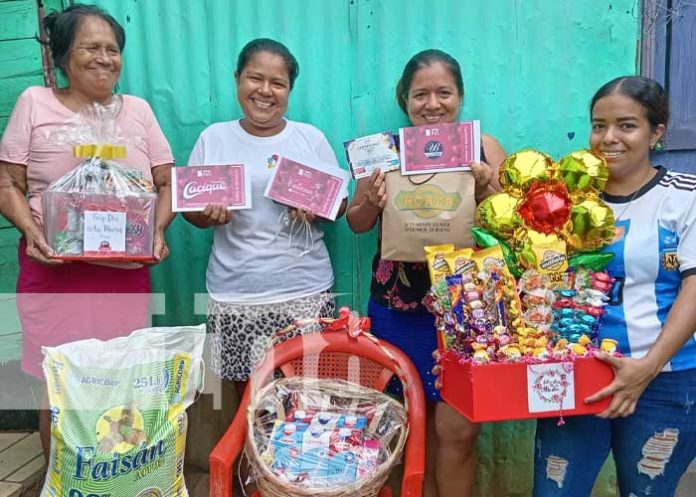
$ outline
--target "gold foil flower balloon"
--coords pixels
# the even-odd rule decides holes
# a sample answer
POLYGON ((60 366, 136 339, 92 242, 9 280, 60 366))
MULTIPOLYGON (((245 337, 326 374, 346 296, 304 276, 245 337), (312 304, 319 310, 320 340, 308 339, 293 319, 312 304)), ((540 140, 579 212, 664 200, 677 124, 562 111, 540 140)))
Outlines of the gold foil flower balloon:
POLYGON ((589 150, 580 150, 571 153, 564 157, 559 163, 558 172, 570 191, 578 190, 587 191, 603 191, 609 176, 609 168, 604 158, 596 152, 589 150))
POLYGON ((598 249, 611 243, 613 239, 615 218, 612 209, 593 193, 587 194, 579 193, 572 196, 573 202, 570 214, 570 225, 569 232, 565 234, 566 241, 572 250, 581 252, 592 251, 598 249))
POLYGON ((551 178, 555 173, 555 169, 553 161, 547 154, 533 150, 523 150, 509 156, 502 164, 500 170, 500 183, 506 191, 511 187, 526 188, 531 181, 538 180, 545 180, 551 178))
POLYGON ((496 194, 490 196, 480 203, 477 212, 477 224, 485 229, 502 237, 510 237, 522 222, 518 214, 517 209, 520 199, 508 193, 504 192, 496 194))

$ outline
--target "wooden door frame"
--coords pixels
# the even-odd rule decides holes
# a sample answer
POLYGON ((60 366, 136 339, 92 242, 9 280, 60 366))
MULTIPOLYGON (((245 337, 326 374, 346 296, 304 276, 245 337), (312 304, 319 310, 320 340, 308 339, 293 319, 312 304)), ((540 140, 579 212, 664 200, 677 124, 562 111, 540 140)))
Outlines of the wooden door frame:
MULTIPOLYGON (((671 35, 671 9, 676 9, 683 0, 642 0, 640 15, 641 24, 640 29, 641 34, 640 75, 659 81, 669 92, 669 74, 671 35), (661 10, 667 12, 666 16, 661 10)), ((693 133, 692 129, 682 129, 672 126, 668 130, 664 140, 665 150, 693 150, 694 146, 693 133)), ((689 7, 696 8, 693 4, 689 3, 689 7)))

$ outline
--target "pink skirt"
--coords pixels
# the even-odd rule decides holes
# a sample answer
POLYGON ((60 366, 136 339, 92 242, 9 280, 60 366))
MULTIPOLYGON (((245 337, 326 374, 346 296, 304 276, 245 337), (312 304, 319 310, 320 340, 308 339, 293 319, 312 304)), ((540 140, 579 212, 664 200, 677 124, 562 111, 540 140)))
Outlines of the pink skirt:
POLYGON ((149 267, 129 270, 75 262, 57 266, 47 266, 30 259, 26 254, 26 240, 21 238, 18 251, 19 273, 17 285, 17 307, 23 333, 22 370, 28 374, 43 379, 41 346, 55 346, 74 341, 92 338, 104 340, 127 335, 132 331, 149 325, 150 284, 149 267))

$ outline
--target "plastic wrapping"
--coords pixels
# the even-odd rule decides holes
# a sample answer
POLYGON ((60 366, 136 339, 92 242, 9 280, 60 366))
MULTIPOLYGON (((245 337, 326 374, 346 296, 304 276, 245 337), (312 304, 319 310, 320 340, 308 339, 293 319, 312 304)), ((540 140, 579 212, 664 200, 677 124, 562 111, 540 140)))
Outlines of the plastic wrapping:
POLYGON ((76 157, 85 157, 85 161, 51 184, 43 194, 42 201, 46 238, 58 258, 68 260, 100 260, 145 261, 153 258, 154 225, 157 195, 154 185, 139 170, 126 167, 114 160, 126 157, 127 146, 131 145, 116 124, 116 118, 121 106, 120 96, 116 96, 108 107, 94 104, 85 108, 71 122, 50 136, 56 143, 72 146, 76 157))
POLYGON ((246 447, 252 466, 252 478, 256 480, 261 494, 268 497, 321 495, 342 496, 372 496, 377 494, 386 481, 390 470, 400 457, 408 432, 406 410, 402 404, 382 393, 356 384, 340 380, 328 380, 294 377, 274 380, 255 394, 247 412, 248 432, 246 447))
POLYGON ((183 473, 187 423, 186 409, 203 387, 203 368, 202 355, 206 326, 173 328, 154 328, 138 330, 128 336, 105 341, 90 339, 43 349, 45 356, 43 368, 46 375, 51 415, 51 450, 48 472, 41 496, 127 495, 132 496, 188 496, 183 473))

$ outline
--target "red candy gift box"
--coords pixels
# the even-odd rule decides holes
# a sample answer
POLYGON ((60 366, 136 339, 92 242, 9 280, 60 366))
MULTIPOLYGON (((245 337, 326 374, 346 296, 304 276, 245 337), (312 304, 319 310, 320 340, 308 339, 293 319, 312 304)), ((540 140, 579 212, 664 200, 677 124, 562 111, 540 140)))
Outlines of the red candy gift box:
POLYGON ((600 413, 609 406, 610 398, 591 404, 585 404, 583 400, 612 382, 614 374, 609 366, 592 357, 580 357, 564 362, 528 364, 522 362, 508 363, 474 364, 470 362, 461 362, 454 353, 444 353, 441 359, 441 396, 450 405, 472 422, 482 422, 591 414, 600 413))

